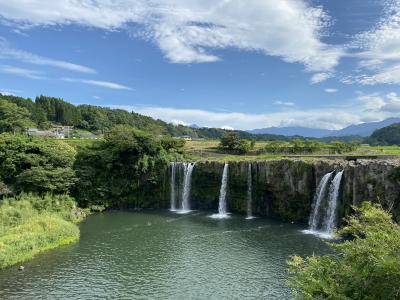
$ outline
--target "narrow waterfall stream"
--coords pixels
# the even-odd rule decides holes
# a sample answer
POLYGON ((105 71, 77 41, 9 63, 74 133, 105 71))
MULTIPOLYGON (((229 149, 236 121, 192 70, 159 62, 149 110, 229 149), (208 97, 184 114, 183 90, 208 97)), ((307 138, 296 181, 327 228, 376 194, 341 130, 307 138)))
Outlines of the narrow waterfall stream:
POLYGON ((314 234, 321 237, 330 239, 333 238, 333 231, 336 225, 337 213, 337 206, 339 199, 340 186, 343 174, 343 170, 337 173, 332 180, 333 172, 328 173, 323 176, 317 189, 314 198, 313 208, 309 220, 309 229, 304 231, 304 233, 314 234))
POLYGON ((183 188, 182 200, 181 209, 177 212, 182 213, 186 213, 190 212, 190 199, 191 179, 193 170, 195 163, 184 163, 183 166, 184 167, 183 188))
POLYGON ((254 218, 252 214, 252 166, 250 162, 248 166, 247 179, 247 215, 246 219, 252 219, 254 218))
POLYGON ((170 202, 171 200, 170 209, 172 211, 176 211, 176 182, 175 184, 176 178, 176 164, 178 163, 172 162, 171 163, 171 171, 170 190, 170 202))
POLYGON ((343 173, 343 171, 341 171, 337 173, 332 181, 329 192, 329 197, 328 208, 324 226, 324 232, 329 235, 332 236, 332 234, 336 224, 337 209, 337 205, 339 197, 340 186, 343 173))
POLYGON ((214 218, 218 218, 222 219, 224 218, 228 218, 229 216, 227 212, 226 195, 227 191, 228 179, 228 171, 229 167, 228 163, 225 163, 224 166, 221 183, 219 199, 218 214, 214 214, 210 217, 214 218))
POLYGON ((312 231, 316 231, 318 227, 321 216, 321 210, 320 212, 321 204, 321 203, 325 197, 326 196, 330 180, 333 173, 334 172, 330 172, 330 173, 325 174, 321 180, 317 188, 314 198, 313 209, 309 219, 309 229, 312 231))

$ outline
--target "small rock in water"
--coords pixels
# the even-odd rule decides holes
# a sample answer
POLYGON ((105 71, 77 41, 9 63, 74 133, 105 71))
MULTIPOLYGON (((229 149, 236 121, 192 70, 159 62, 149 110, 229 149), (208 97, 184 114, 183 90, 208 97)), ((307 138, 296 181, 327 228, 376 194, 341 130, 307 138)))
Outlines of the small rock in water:
POLYGON ((22 271, 26 268, 25 267, 21 265, 22 266, 19 266, 18 270, 21 271, 22 271))

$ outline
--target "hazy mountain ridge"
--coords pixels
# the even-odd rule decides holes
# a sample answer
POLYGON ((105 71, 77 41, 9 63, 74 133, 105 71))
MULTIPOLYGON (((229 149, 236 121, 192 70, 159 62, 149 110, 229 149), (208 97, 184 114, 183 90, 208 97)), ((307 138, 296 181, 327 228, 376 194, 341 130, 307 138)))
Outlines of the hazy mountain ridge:
POLYGON ((320 138, 336 136, 338 137, 343 136, 355 136, 368 137, 376 130, 396 123, 400 123, 400 118, 389 118, 382 121, 376 122, 368 122, 360 124, 355 125, 351 125, 339 130, 333 130, 313 128, 299 127, 294 126, 288 127, 273 127, 249 130, 250 133, 257 134, 277 134, 287 136, 291 136, 298 135, 306 137, 320 138))

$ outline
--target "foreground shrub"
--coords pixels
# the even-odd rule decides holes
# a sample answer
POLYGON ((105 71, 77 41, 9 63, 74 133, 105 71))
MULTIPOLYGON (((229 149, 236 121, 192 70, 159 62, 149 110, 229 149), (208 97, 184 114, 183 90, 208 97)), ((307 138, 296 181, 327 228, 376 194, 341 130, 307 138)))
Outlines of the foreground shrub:
POLYGON ((291 275, 290 284, 296 291, 296 296, 300 299, 400 299, 400 226, 392 221, 390 215, 378 207, 366 202, 359 208, 355 208, 355 214, 347 219, 347 226, 337 232, 340 236, 350 238, 342 242, 330 245, 336 250, 336 254, 319 257, 314 256, 304 259, 294 255, 289 262, 291 275))
POLYGON ((79 230, 76 224, 82 219, 83 213, 76 206, 75 202, 71 197, 64 195, 60 195, 56 196, 46 195, 42 197, 24 194, 17 197, 4 199, 0 201, 0 268, 2 268, 30 259, 36 254, 58 246, 70 243, 79 239, 79 230))

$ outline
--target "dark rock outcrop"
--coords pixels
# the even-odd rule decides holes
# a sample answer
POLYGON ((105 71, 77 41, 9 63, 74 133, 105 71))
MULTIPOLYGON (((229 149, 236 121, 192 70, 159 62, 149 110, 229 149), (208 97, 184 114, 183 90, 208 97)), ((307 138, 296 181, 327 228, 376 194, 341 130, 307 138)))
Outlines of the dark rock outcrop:
MULTIPOLYGON (((251 162, 241 161, 229 162, 229 177, 227 203, 229 211, 237 213, 246 213, 247 178, 248 164, 252 163, 252 179, 253 193, 252 210, 255 215, 266 216, 276 216, 289 221, 307 221, 311 208, 314 192, 323 175, 334 170, 344 170, 344 175, 342 180, 339 212, 341 218, 351 212, 351 206, 360 204, 363 200, 379 203, 385 208, 392 212, 396 220, 400 222, 400 160, 360 160, 356 161, 334 160, 297 160, 283 159, 251 162)), ((193 171, 191 189, 191 209, 212 210, 217 210, 219 191, 224 162, 198 161, 193 171)), ((169 191, 165 190, 163 194, 167 199, 160 199, 162 203, 157 206, 169 206, 169 191)), ((166 189, 169 189, 169 185, 165 184, 166 189)), ((177 176, 177 182, 181 181, 177 176)))

